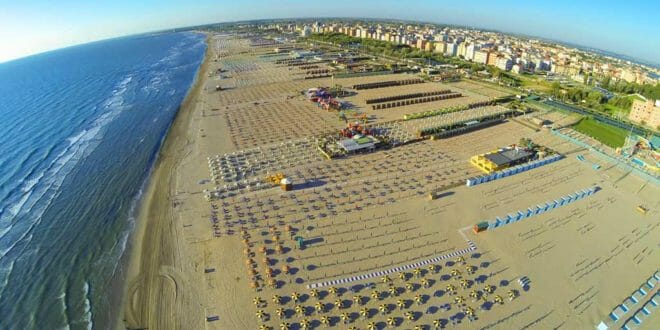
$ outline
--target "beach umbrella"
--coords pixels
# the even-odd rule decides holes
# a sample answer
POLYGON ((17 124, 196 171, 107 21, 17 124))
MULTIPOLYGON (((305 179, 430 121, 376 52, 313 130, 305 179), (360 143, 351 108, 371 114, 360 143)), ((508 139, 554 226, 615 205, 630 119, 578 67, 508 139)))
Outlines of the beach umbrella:
POLYGON ((324 326, 328 326, 330 323, 329 317, 327 316, 322 316, 320 320, 321 324, 326 325, 324 326))
POLYGON ((369 315, 369 309, 367 308, 362 308, 359 313, 361 317, 363 317, 365 320, 369 315))
POLYGON ((407 281, 407 274, 403 272, 400 272, 398 276, 400 280, 405 281, 407 281))
POLYGON ((375 322, 372 321, 367 324, 367 329, 370 330, 376 330, 376 326, 375 322))
POLYGON ((421 269, 417 268, 416 267, 413 271, 414 276, 419 277, 421 276, 421 269))
POLYGON ((271 287, 276 287, 277 281, 274 279, 270 278, 269 280, 268 278, 268 285, 271 287))
POLYGON ((496 303, 502 304, 504 303, 503 298, 499 295, 495 295, 494 300, 492 300, 496 303))
POLYGON ((280 325, 280 330, 289 330, 290 328, 290 324, 286 322, 282 322, 280 325))
POLYGON ((258 311, 254 314, 260 319, 264 319, 263 318, 265 315, 263 310, 256 310, 258 311))
POLYGON ((405 305, 405 301, 402 299, 398 299, 396 303, 397 306, 400 310, 404 308, 406 304, 405 305))
POLYGON ((281 319, 284 315, 284 310, 282 308, 278 308, 275 313, 276 313, 277 316, 281 319))
POLYGON ((479 295, 477 291, 475 290, 471 290, 471 292, 469 294, 470 297, 473 298, 473 301, 478 299, 479 295))
POLYGON ((398 294, 398 288, 394 286, 390 286, 388 290, 390 294, 390 296, 397 296, 398 294))
POLYGON ((430 284, 430 281, 426 279, 422 279, 421 282, 422 286, 426 288, 428 288, 430 284))
POLYGON ((432 321, 432 323, 433 327, 437 329, 440 328, 441 325, 441 321, 438 319, 436 319, 432 321))
POLYGON ((268 257, 264 257, 262 260, 262 263, 265 265, 270 265, 271 261, 268 257))
POLYGON ((414 291, 414 285, 411 283, 406 283, 405 287, 407 292, 411 292, 414 291))
POLYGON ((296 292, 293 292, 291 295, 292 300, 295 302, 297 302, 299 300, 300 296, 300 294, 296 292))
POLYGON ((349 314, 345 312, 340 314, 340 317, 343 323, 346 324, 350 319, 349 314))
POLYGON ((412 321, 414 318, 414 314, 410 311, 408 311, 404 313, 404 318, 410 321, 412 321))
POLYGON ((418 294, 414 296, 413 300, 419 305, 421 304, 422 300, 421 295, 418 294))
POLYGON ((260 246, 258 251, 261 253, 266 254, 267 250, 266 246, 262 245, 263 246, 260 246))
POLYGON ((320 303, 322 302, 318 302, 315 304, 315 308, 318 313, 322 313, 324 310, 324 304, 320 303))
POLYGON ((334 305, 339 309, 343 308, 343 304, 342 300, 338 299, 334 302, 334 305))
POLYGON ((285 274, 288 274, 290 270, 290 267, 288 265, 284 265, 281 267, 281 271, 285 274))
POLYGON ((374 299, 378 300, 380 299, 380 295, 379 291, 375 290, 373 292, 372 290, 371 297, 374 299))
POLYGON ((358 295, 354 295, 356 296, 353 296, 352 300, 353 300, 355 304, 360 305, 362 304, 362 296, 358 295))
POLYGON ((450 273, 451 276, 453 277, 457 277, 461 275, 461 272, 460 271, 456 269, 452 269, 450 273))
POLYGON ((456 296, 455 298, 454 296, 454 301, 458 306, 458 304, 462 304, 464 301, 464 297, 462 296, 456 296))
POLYGON ((383 304, 379 305, 378 309, 381 314, 383 314, 383 315, 388 313, 389 311, 389 310, 386 304, 383 304))
POLYGON ((516 294, 515 291, 511 290, 510 289, 507 293, 509 300, 512 300, 516 298, 516 294))
POLYGON ((305 309, 304 307, 300 305, 296 305, 294 309, 296 313, 296 314, 301 315, 303 315, 305 313, 305 309))
POLYGON ((256 297, 254 298, 253 299, 253 303, 256 307, 257 306, 261 305, 263 301, 262 300, 260 297, 256 297))
POLYGON ((437 265, 433 264, 432 264, 428 266, 429 272, 432 273, 436 273, 437 271, 437 265))
POLYGON ((460 284, 463 289, 467 288, 469 286, 469 282, 466 280, 464 279, 460 281, 460 284))
POLYGON ((465 268, 467 273, 469 274, 473 274, 475 270, 475 267, 473 266, 466 266, 465 268))
POLYGON ((456 259, 456 263, 463 263, 464 265, 465 261, 464 257, 460 256, 459 255, 456 259))
POLYGON ((319 296, 319 291, 317 289, 313 289, 311 290, 310 291, 310 296, 316 298, 319 296))
POLYGON ((270 327, 266 325, 262 324, 259 326, 259 330, 270 330, 270 327))
POLYGON ((396 322, 395 318, 391 317, 388 317, 386 321, 388 326, 393 326, 397 323, 396 322))
POLYGON ((484 287, 484 291, 490 294, 491 293, 493 293, 495 289, 492 285, 487 285, 484 287))
POLYGON ((277 242, 279 241, 279 235, 273 235, 272 237, 272 241, 277 242))
POLYGON ((283 247, 281 245, 277 245, 275 248, 275 252, 279 254, 283 253, 283 247))
POLYGON ((335 287, 330 287, 328 290, 329 293, 333 295, 336 295, 338 291, 339 290, 335 287))
POLYGON ((386 275, 381 278, 381 282, 386 284, 391 282, 391 278, 390 280, 389 276, 386 275))
POLYGON ((470 317, 473 317, 474 315, 474 310, 473 308, 468 306, 469 307, 466 307, 463 311, 464 313, 470 317))
POLYGON ((414 328, 414 330, 423 330, 423 327, 419 325, 416 325, 414 328))
POLYGON ((300 321, 300 327, 303 329, 307 329, 309 328, 311 323, 310 322, 309 320, 305 318, 300 321))
POLYGON ((281 297, 278 295, 274 295, 272 298, 273 303, 278 304, 280 304, 281 300, 281 297))

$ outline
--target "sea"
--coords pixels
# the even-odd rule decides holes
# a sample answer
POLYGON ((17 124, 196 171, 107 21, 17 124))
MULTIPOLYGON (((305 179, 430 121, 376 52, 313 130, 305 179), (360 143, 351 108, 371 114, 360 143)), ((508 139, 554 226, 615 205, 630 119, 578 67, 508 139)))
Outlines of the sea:
POLYGON ((106 329, 121 317, 120 298, 125 272, 126 251, 135 225, 136 211, 161 144, 182 102, 195 79, 206 49, 205 35, 192 32, 172 32, 124 37, 67 48, 0 64, 0 329, 106 329))

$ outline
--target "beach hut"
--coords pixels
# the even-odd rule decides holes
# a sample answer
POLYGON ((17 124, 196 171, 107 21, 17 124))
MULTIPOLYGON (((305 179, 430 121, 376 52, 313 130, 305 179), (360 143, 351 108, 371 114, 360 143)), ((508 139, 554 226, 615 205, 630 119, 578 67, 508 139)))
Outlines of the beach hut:
POLYGON ((291 179, 287 178, 283 178, 280 182, 281 189, 284 191, 289 191, 292 189, 293 185, 293 183, 291 179))

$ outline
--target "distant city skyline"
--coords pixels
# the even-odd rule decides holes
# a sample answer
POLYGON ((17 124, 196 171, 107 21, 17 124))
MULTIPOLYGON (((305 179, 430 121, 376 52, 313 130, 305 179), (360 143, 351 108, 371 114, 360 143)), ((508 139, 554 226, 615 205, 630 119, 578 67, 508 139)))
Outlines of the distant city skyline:
POLYGON ((613 1, 601 1, 593 3, 560 0, 549 3, 535 3, 517 0, 495 1, 473 0, 468 3, 453 1, 407 1, 381 0, 353 1, 339 0, 327 3, 292 0, 277 1, 261 0, 231 2, 203 0, 192 3, 181 0, 148 0, 136 2, 126 0, 91 2, 80 0, 65 0, 52 3, 46 0, 30 0, 19 2, 0 0, 0 22, 0 62, 60 48, 114 37, 175 28, 233 21, 260 19, 329 17, 402 19, 480 28, 553 40, 608 51, 660 65, 660 25, 655 15, 660 11, 660 2, 646 0, 625 2, 613 1))

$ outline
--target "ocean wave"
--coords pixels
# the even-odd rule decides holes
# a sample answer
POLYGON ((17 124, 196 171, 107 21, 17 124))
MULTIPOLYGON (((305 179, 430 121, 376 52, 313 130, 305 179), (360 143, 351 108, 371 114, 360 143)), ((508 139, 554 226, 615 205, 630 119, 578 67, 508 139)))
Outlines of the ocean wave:
POLYGON ((128 90, 129 85, 134 77, 129 74, 116 85, 115 91, 104 103, 105 112, 91 123, 89 127, 67 138, 68 146, 56 156, 44 170, 24 180, 20 187, 21 196, 3 207, 3 211, 0 215, 0 239, 9 234, 13 234, 10 244, 7 239, 0 241, 0 260, 6 256, 17 242, 23 240, 40 221, 43 214, 47 208, 59 194, 62 183, 75 167, 78 162, 93 151, 100 142, 103 136, 102 132, 104 127, 117 118, 122 111, 126 109, 124 102, 124 95, 128 90), (15 223, 18 218, 22 218, 20 232, 15 232, 15 223))

